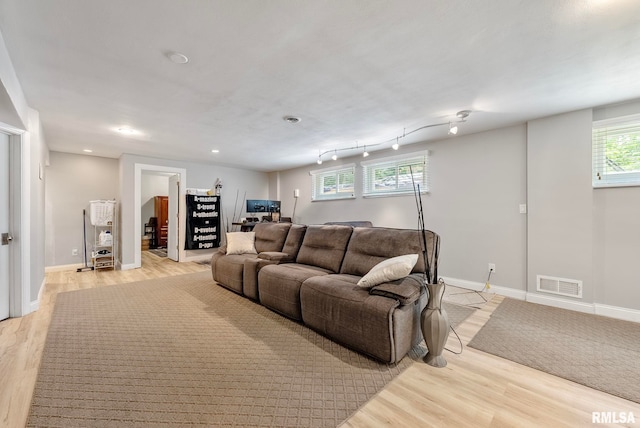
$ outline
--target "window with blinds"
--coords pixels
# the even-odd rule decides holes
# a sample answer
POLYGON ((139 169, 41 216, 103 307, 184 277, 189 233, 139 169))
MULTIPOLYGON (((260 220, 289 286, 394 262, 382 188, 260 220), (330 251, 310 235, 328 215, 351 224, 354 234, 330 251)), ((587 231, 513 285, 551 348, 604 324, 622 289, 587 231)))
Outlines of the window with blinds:
POLYGON ((593 123, 592 138, 593 163, 592 174, 592 183, 594 188, 605 187, 640 186, 640 115, 632 115, 619 118, 597 121, 593 123))
POLYGON ((329 168, 321 170, 311 171, 310 173, 312 180, 312 201, 329 200, 355 198, 354 187, 355 164, 348 165, 343 165, 337 168, 329 168))
POLYGON ((428 151, 415 153, 375 160, 362 162, 363 172, 363 197, 384 196, 388 196, 402 194, 412 194, 414 191, 414 182, 417 190, 418 184, 421 192, 425 192, 429 191, 428 151))

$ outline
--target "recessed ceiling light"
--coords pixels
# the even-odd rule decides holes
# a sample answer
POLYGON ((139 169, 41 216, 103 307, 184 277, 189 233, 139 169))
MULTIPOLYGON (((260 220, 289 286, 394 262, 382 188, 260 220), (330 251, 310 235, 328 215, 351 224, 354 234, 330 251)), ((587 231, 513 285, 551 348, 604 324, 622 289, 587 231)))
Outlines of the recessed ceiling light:
POLYGON ((472 112, 471 110, 464 110, 457 112, 456 115, 461 121, 465 121, 466 119, 472 112))
POLYGON ((167 57, 173 62, 177 64, 185 64, 189 61, 188 57, 183 54, 176 52, 169 52, 168 54, 167 52, 167 57))
POLYGON ((136 134, 139 132, 131 128, 125 127, 119 127, 121 128, 117 128, 117 132, 121 133, 122 134, 131 135, 136 134))
POLYGON ((94 151, 90 149, 83 149, 84 152, 88 153, 92 153, 94 151))
POLYGON ((217 149, 213 149, 212 148, 211 153, 219 153, 219 150, 217 149))
POLYGON ((302 119, 298 117, 292 116, 286 116, 282 119, 285 121, 289 123, 294 124, 299 123, 302 119))

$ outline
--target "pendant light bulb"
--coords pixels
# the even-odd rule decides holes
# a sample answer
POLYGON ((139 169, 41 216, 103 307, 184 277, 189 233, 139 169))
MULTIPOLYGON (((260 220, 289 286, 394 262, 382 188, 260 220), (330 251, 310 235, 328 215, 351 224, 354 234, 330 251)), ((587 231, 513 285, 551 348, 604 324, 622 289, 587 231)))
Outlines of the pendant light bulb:
POLYGON ((366 145, 364 146, 363 157, 368 157, 369 155, 369 154, 366 149, 366 145))
POLYGON ((321 157, 318 157, 317 162, 318 165, 321 165, 323 161, 322 161, 321 157))
POLYGON ((452 123, 450 123, 449 126, 450 126, 448 134, 449 133, 451 135, 456 135, 458 132, 458 127, 452 123))
POLYGON ((396 138, 396 143, 393 144, 392 147, 393 150, 398 150, 399 147, 398 138, 396 138))
POLYGON ((334 161, 338 159, 337 154, 337 149, 332 156, 332 160, 334 160, 334 161))

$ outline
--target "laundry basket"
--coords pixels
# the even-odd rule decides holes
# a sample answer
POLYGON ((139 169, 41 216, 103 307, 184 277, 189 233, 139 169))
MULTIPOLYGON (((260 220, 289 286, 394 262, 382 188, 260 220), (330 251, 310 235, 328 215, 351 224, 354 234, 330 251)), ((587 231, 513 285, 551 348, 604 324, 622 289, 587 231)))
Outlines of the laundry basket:
POLYGON ((114 200, 97 200, 93 201, 90 201, 90 220, 92 225, 97 226, 109 226, 113 224, 114 213, 116 201, 114 200))

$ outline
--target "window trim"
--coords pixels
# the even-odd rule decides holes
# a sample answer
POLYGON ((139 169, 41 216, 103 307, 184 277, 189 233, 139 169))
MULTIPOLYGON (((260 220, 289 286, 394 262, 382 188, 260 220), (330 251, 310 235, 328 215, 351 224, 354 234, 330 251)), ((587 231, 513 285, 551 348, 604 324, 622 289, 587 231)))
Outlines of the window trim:
POLYGON ((375 167, 383 167, 385 166, 399 168, 404 161, 416 160, 423 163, 425 172, 420 183, 420 194, 427 194, 430 190, 430 179, 429 156, 429 150, 421 150, 423 151, 409 153, 366 161, 361 162, 362 170, 362 197, 368 198, 414 195, 414 190, 413 186, 409 189, 401 190, 379 191, 374 191, 369 187, 374 183, 369 174, 372 174, 375 167))
POLYGON ((333 167, 310 171, 309 174, 311 177, 311 201, 314 202, 336 200, 355 199, 355 163, 351 163, 349 164, 345 164, 333 167), (335 194, 327 195, 318 194, 318 181, 320 177, 327 176, 332 174, 336 176, 336 183, 338 180, 338 175, 345 172, 351 172, 354 178, 353 188, 353 192, 344 192, 342 195, 339 191, 335 194))
POLYGON ((592 188, 599 188, 640 186, 640 170, 617 172, 616 171, 606 172, 605 161, 606 163, 605 142, 603 138, 599 138, 596 134, 599 129, 602 133, 608 127, 614 128, 626 125, 631 125, 633 129, 631 132, 636 132, 640 131, 640 114, 624 116, 594 121, 592 124, 592 188))

